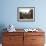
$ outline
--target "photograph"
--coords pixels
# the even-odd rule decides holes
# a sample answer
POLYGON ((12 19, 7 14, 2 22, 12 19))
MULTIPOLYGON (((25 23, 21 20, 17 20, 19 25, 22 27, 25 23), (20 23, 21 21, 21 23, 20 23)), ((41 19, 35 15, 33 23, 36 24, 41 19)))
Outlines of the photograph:
POLYGON ((35 15, 34 11, 35 13, 34 9, 35 11, 34 7, 18 7, 17 12, 18 16, 16 17, 18 17, 18 21, 31 21, 29 22, 34 21, 35 15))

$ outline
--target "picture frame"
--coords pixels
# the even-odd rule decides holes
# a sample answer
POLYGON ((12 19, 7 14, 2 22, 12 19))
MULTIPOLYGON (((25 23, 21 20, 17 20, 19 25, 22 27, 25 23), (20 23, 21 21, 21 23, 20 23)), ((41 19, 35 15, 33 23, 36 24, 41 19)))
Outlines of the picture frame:
POLYGON ((24 22, 34 22, 35 20, 35 7, 18 7, 17 10, 17 21, 24 22))

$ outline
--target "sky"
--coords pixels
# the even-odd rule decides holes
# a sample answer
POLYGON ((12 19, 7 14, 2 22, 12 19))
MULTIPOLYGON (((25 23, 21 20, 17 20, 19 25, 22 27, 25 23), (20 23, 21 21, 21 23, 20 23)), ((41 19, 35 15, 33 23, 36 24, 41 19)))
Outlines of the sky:
POLYGON ((19 8, 19 12, 21 12, 26 13, 24 12, 28 13, 29 12, 31 8, 19 8))

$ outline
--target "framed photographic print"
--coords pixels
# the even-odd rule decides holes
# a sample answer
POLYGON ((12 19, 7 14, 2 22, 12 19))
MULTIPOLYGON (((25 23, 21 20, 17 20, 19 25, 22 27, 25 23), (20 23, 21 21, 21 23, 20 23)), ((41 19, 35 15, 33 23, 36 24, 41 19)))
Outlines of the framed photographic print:
POLYGON ((18 7, 17 10, 17 20, 23 22, 31 22, 35 21, 35 7, 18 7))

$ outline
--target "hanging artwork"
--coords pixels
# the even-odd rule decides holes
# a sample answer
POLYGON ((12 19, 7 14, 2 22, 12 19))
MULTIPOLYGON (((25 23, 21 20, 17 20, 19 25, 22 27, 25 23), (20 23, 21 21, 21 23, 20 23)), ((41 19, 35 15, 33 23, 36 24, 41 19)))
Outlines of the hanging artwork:
POLYGON ((31 22, 35 21, 35 7, 18 7, 17 10, 17 20, 23 22, 31 22))

